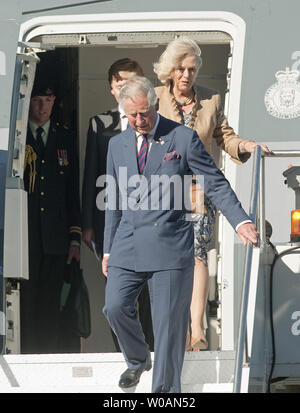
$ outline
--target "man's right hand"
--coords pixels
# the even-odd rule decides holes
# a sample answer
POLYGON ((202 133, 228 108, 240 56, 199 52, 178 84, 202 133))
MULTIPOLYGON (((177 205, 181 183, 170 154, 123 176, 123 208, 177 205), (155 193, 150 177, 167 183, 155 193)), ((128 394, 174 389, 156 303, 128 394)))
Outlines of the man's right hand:
POLYGON ((108 263, 109 255, 105 255, 103 258, 102 263, 102 270, 103 274, 107 277, 108 271, 108 263))
POLYGON ((93 248, 91 242, 93 239, 94 241, 94 232, 93 228, 85 228, 83 231, 82 236, 82 240, 93 252, 93 248))
POLYGON ((241 239, 245 247, 246 246, 248 241, 249 242, 254 246, 258 246, 258 233, 256 228, 254 224, 252 223, 244 223, 238 228, 237 233, 241 239))

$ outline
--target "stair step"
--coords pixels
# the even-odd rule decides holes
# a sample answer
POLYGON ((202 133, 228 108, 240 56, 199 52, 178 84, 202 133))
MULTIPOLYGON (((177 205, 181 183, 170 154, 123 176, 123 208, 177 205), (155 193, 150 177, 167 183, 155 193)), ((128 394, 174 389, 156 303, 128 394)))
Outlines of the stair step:
MULTIPOLYGON (((24 392, 29 393, 33 392, 60 393, 125 393, 118 386, 118 381, 121 374, 127 367, 122 354, 118 353, 82 353, 80 354, 20 355, 6 355, 1 357, 0 370, 0 392, 24 392)), ((182 392, 188 393, 215 392, 232 392, 232 387, 234 363, 234 352, 223 351, 217 352, 186 352, 182 375, 182 392)), ((139 384, 134 388, 129 389, 126 393, 151 393, 152 370, 142 374, 139 384)), ((152 361, 155 356, 152 352, 152 361)))
MULTIPOLYGON (((104 394, 117 393, 128 394, 151 393, 151 385, 144 385, 140 382, 137 386, 125 391, 116 386, 103 386, 89 385, 51 386, 42 386, 38 387, 37 385, 32 386, 28 386, 5 388, 0 388, 0 393, 65 393, 78 393, 82 394, 87 393, 104 394)), ((206 384, 182 385, 182 393, 232 393, 233 389, 233 383, 208 383, 206 384)))

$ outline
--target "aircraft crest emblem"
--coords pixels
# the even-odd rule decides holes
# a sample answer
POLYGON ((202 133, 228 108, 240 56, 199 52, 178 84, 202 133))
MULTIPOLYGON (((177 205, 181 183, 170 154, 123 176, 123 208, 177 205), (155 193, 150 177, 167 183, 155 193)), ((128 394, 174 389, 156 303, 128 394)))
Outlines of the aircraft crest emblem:
POLYGON ((285 71, 278 71, 275 75, 277 82, 268 89, 265 95, 264 101, 266 107, 269 114, 277 118, 284 119, 292 119, 296 118, 300 116, 300 84, 297 80, 299 76, 299 71, 286 68, 285 71))

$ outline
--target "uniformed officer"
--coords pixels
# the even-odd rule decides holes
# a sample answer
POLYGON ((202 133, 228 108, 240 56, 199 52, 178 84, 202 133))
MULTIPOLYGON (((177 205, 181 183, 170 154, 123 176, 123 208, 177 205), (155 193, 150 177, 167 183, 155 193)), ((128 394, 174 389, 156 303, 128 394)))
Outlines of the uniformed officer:
POLYGON ((66 263, 70 263, 72 259, 80 260, 81 225, 79 193, 79 166, 75 148, 76 148, 75 136, 65 128, 55 123, 50 119, 56 96, 52 85, 41 79, 36 79, 31 95, 24 170, 24 183, 28 196, 29 265, 29 280, 24 281, 21 286, 21 353, 54 353, 60 351, 59 335, 60 327, 60 299, 66 263))
MULTIPOLYGON (((96 187, 96 182, 98 177, 106 174, 106 162, 109 139, 127 128, 128 121, 123 110, 117 107, 95 116, 90 119, 87 138, 82 195, 83 229, 82 240, 93 250, 92 241, 98 254, 102 255, 104 231, 104 211, 97 209, 96 204, 97 193, 102 189, 96 187)), ((118 104, 120 91, 124 84, 132 77, 138 75, 143 76, 143 70, 137 62, 129 58, 125 58, 115 61, 110 67, 108 73, 108 79, 110 90, 118 104)), ((147 342, 152 352, 154 348, 154 343, 148 286, 146 283, 138 299, 139 315, 145 336, 147 342)), ((116 338, 113 333, 114 342, 117 351, 120 351, 116 338)))

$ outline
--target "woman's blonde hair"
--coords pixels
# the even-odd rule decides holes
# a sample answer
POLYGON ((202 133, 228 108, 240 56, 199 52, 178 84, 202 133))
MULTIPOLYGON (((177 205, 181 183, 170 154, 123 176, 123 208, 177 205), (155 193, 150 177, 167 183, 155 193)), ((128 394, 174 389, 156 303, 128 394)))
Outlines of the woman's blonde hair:
POLYGON ((193 56, 196 58, 197 68, 198 71, 202 65, 201 50, 195 41, 186 37, 181 36, 175 39, 169 43, 157 62, 153 64, 154 70, 159 80, 165 85, 169 85, 171 81, 171 74, 174 69, 179 66, 186 57, 193 56))

